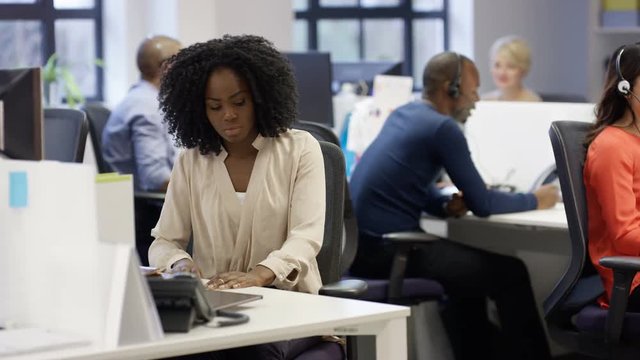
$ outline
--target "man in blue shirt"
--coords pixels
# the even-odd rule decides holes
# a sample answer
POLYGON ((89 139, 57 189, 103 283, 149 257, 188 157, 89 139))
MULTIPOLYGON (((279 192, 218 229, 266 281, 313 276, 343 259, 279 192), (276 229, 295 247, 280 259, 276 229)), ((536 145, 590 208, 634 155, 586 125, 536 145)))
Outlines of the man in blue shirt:
MULTIPOLYGON (((423 211, 440 216, 462 216, 469 208, 476 216, 549 208, 559 199, 558 188, 546 185, 533 193, 509 193, 488 189, 474 165, 460 123, 464 124, 478 100, 479 75, 474 63, 466 57, 450 52, 435 55, 425 66, 423 99, 400 107, 389 116, 379 134, 362 156, 350 180, 350 188, 360 231, 360 244, 352 270, 353 275, 369 277, 389 277, 394 248, 382 238, 383 233, 420 230, 420 218, 423 211), (460 192, 454 196, 442 195, 435 183, 445 170, 460 192)), ((444 240, 421 244, 411 255, 406 276, 433 278, 443 285, 449 298, 447 310, 443 318, 457 359, 477 358, 548 359, 550 355, 545 333, 540 322, 527 271, 523 263, 515 258, 491 253, 444 240), (494 299, 497 307, 502 331, 496 332, 501 338, 500 349, 492 348, 494 328, 489 322, 486 310, 486 298, 494 299)))
POLYGON ((169 135, 158 107, 158 94, 164 62, 179 51, 181 46, 177 40, 164 36, 154 36, 144 40, 138 49, 137 58, 137 63, 142 79, 130 89, 127 95, 111 114, 102 135, 102 151, 104 159, 115 172, 133 174, 135 190, 154 191, 165 191, 167 187, 176 152, 169 135))
MULTIPOLYGON (((157 98, 165 62, 179 51, 181 46, 177 40, 164 36, 154 36, 146 39, 140 44, 137 53, 137 65, 140 72, 140 81, 131 87, 125 98, 117 106, 111 114, 103 131, 102 138, 102 151, 104 159, 114 171, 125 174, 133 174, 135 191, 166 191, 174 161, 176 152, 160 111, 157 98)), ((150 234, 160 215, 162 203, 137 197, 134 203, 135 209, 136 247, 142 265, 148 265, 148 248, 153 240, 150 234)))

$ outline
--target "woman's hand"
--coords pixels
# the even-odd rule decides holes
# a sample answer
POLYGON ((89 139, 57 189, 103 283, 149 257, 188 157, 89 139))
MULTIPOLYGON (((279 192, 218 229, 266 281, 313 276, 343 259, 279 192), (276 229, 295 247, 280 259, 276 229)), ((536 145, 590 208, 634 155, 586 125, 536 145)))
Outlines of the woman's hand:
POLYGON ((210 278, 207 285, 210 289, 231 289, 255 286, 263 287, 270 284, 275 280, 275 275, 271 270, 266 267, 258 265, 256 268, 247 273, 235 271, 218 274, 210 278))
POLYGON ((170 272, 169 270, 170 273, 183 272, 188 272, 196 274, 200 279, 201 275, 201 274, 199 270, 195 264, 191 259, 185 258, 175 262, 171 267, 170 272))

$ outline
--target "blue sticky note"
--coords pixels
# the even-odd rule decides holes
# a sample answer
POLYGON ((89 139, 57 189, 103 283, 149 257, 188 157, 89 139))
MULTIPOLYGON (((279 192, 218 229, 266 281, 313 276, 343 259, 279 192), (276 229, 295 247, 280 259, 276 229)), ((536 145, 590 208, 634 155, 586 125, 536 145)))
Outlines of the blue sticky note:
POLYGON ((22 208, 27 207, 28 203, 28 190, 27 173, 23 171, 19 172, 9 172, 9 208, 22 208))

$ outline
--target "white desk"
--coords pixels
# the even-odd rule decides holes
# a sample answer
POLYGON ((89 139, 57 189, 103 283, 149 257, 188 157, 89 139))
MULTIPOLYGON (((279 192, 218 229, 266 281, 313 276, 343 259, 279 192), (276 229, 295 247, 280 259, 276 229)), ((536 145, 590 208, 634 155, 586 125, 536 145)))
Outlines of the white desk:
POLYGON ((424 216, 421 222, 421 226, 424 230, 466 245, 494 252, 521 258, 528 267, 537 300, 541 303, 551 291, 567 267, 571 250, 566 218, 563 205, 558 203, 554 208, 549 209, 497 215, 493 215, 487 218, 481 218, 469 215, 457 219, 453 218, 444 220, 424 216))
POLYGON ((82 347, 35 353, 18 357, 16 359, 124 359, 137 359, 175 356, 184 354, 204 352, 223 349, 318 335, 344 334, 351 335, 376 335, 376 347, 377 359, 407 359, 406 318, 411 313, 408 307, 378 303, 344 299, 264 288, 247 288, 236 291, 263 295, 263 299, 243 305, 237 309, 250 316, 249 324, 219 328, 195 327, 188 333, 168 333, 163 340, 109 349, 90 347, 82 347))
POLYGON ((455 227, 461 222, 485 222, 496 225, 501 224, 530 227, 534 227, 556 229, 568 229, 567 221, 563 203, 558 203, 554 208, 547 209, 495 215, 485 218, 479 218, 470 213, 462 218, 456 219, 446 219, 446 220, 434 218, 426 214, 421 220, 421 229, 445 238, 449 237, 449 227, 455 227))
POLYGON ((494 215, 484 219, 476 218, 481 221, 486 221, 495 223, 537 227, 559 229, 568 229, 567 221, 563 204, 559 202, 556 206, 550 209, 540 210, 535 210, 523 212, 506 214, 494 215))

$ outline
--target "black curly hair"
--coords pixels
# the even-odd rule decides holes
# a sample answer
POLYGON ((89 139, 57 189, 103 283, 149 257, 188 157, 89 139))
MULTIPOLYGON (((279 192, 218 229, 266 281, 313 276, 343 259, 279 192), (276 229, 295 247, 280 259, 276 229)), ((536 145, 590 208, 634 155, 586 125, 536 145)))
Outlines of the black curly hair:
POLYGON ((205 107, 205 89, 210 74, 219 67, 228 67, 246 81, 251 90, 258 132, 264 137, 275 137, 289 129, 297 116, 297 102, 298 98, 295 80, 289 62, 273 45, 270 41, 258 36, 249 35, 235 36, 226 35, 221 38, 195 44, 182 50, 169 60, 167 72, 163 76, 158 99, 170 132, 175 137, 177 145, 188 148, 198 147, 201 154, 221 153, 222 140, 208 120, 205 107))

